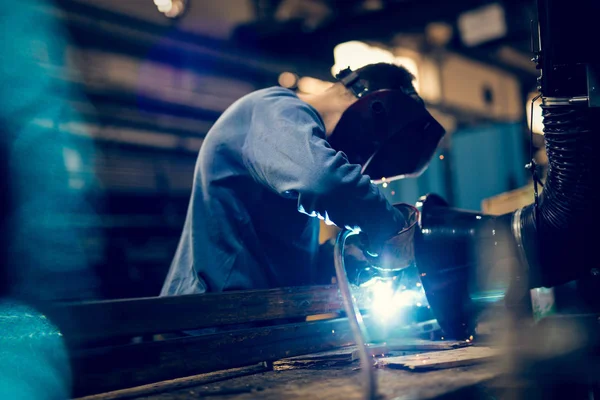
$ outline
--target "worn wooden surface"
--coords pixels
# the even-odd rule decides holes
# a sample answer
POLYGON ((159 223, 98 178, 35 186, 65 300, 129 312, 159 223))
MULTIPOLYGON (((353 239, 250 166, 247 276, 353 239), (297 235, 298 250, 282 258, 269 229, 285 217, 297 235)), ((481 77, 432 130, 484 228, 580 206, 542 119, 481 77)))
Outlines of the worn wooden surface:
MULTIPOLYGON (((459 400, 489 398, 589 398, 589 383, 597 381, 598 362, 596 353, 588 354, 586 359, 582 349, 568 352, 556 358, 544 353, 541 359, 539 351, 555 347, 557 339, 571 343, 578 338, 573 336, 572 326, 566 330, 560 330, 568 321, 560 321, 558 326, 551 325, 552 331, 539 330, 543 323, 537 325, 519 342, 521 347, 508 351, 504 348, 496 359, 489 360, 483 364, 456 367, 455 363, 449 369, 418 372, 411 370, 399 370, 386 367, 382 358, 378 364, 380 368, 375 371, 382 400, 430 399, 459 400), (578 384, 584 397, 572 397, 573 384, 578 384), (556 389, 560 385, 569 396, 556 396, 556 389), (529 341, 537 345, 532 347, 529 341)), ((300 399, 355 400, 362 399, 362 380, 358 363, 347 348, 321 354, 313 354, 295 359, 313 360, 324 359, 340 361, 338 365, 315 363, 302 365, 302 368, 290 368, 283 371, 270 371, 248 376, 152 395, 136 397, 136 399, 157 400, 174 400, 199 398, 208 399, 242 400, 253 399, 300 399)), ((589 321, 593 329, 583 337, 597 344, 598 316, 590 316, 589 321)), ((467 351, 488 351, 473 345, 467 351)), ((439 354, 450 357, 455 350, 447 350, 439 354)), ((577 331, 582 330, 582 324, 577 324, 577 331)), ((434 347, 441 343, 431 342, 434 347)))
POLYGON ((353 340, 347 319, 334 320, 302 323, 233 331, 224 333, 154 342, 75 351, 72 355, 73 370, 76 371, 74 389, 76 397, 125 388, 212 371, 243 366, 265 361, 271 361, 293 356, 323 351, 353 344, 353 340))
POLYGON ((436 369, 446 369, 488 362, 498 357, 500 353, 499 350, 487 347, 469 347, 459 349, 444 351, 440 351, 394 357, 381 358, 380 363, 385 367, 407 369, 414 371, 426 371, 436 369))
MULTIPOLYGON (((272 320, 304 317, 308 315, 330 313, 343 310, 343 304, 337 286, 313 286, 254 291, 244 291, 170 297, 143 298, 53 305, 43 312, 58 326, 69 344, 74 345, 122 337, 173 332, 185 330, 272 320)), ((357 290, 354 295, 363 309, 369 307, 365 292, 357 290)))
MULTIPOLYGON (((300 369, 281 371, 272 371, 197 387, 149 396, 140 397, 135 400, 177 400, 201 398, 206 399, 239 400, 261 399, 268 400, 297 400, 301 399, 330 400, 362 400, 363 396, 361 375, 356 363, 348 366, 330 367, 323 369, 300 369)), ((450 370, 415 373, 399 370, 379 369, 375 371, 380 394, 384 400, 429 399, 456 394, 455 398, 463 400, 470 397, 461 394, 461 390, 488 382, 501 375, 500 369, 493 365, 465 367, 450 370)))
MULTIPOLYGON (((389 369, 379 362, 380 368, 375 370, 381 400, 436 399, 440 400, 503 399, 583 399, 596 398, 598 393, 598 355, 588 354, 588 360, 578 352, 554 359, 539 359, 532 364, 528 357, 513 359, 517 355, 522 355, 522 349, 513 349, 514 353, 504 348, 498 358, 482 364, 419 372, 408 370, 389 369)), ((293 368, 283 371, 271 371, 209 384, 138 398, 148 400, 216 399, 235 400, 263 399, 267 400, 284 399, 362 400, 362 379, 358 361, 332 366, 314 364, 314 368, 293 368)), ((450 356, 454 349, 442 353, 450 356)), ((332 352, 327 356, 334 358, 336 352, 332 352)))
POLYGON ((265 363, 260 363, 252 366, 243 367, 187 377, 164 381, 146 385, 94 395, 80 397, 74 400, 122 400, 136 398, 147 395, 177 391, 189 387, 212 383, 230 379, 237 377, 250 375, 270 370, 265 363))
MULTIPOLYGON (((282 398, 349 399, 360 398, 360 381, 361 377, 358 373, 359 365, 354 346, 275 361, 273 371, 266 371, 262 368, 243 373, 240 378, 238 371, 226 371, 193 377, 173 380, 131 389, 89 397, 80 400, 158 399, 209 398, 215 397, 237 399, 263 398, 270 399, 282 398)), ((500 375, 500 369, 489 365, 484 368, 453 368, 442 374, 420 373, 388 369, 384 360, 398 360, 404 357, 387 357, 399 354, 413 354, 421 349, 420 356, 424 357, 443 354, 454 354, 457 346, 462 350, 474 350, 470 348, 462 348, 465 342, 433 342, 414 340, 401 340, 395 345, 391 344, 372 346, 373 353, 384 350, 386 357, 379 357, 377 373, 380 384, 380 393, 395 399, 402 391, 409 390, 411 394, 408 398, 423 399, 446 394, 487 381, 500 375), (428 379, 421 379, 424 374, 428 379)))
MULTIPOLYGON (((429 352, 436 352, 445 351, 467 347, 472 344, 464 341, 433 341, 417 339, 407 339, 393 340, 383 343, 370 344, 368 348, 372 357, 386 357, 382 360, 388 360, 390 356, 399 356, 429 352)), ((359 360, 359 353, 356 346, 349 346, 343 348, 319 353, 309 354, 277 360, 273 364, 274 369, 279 371, 295 368, 311 368, 344 365, 359 360)))

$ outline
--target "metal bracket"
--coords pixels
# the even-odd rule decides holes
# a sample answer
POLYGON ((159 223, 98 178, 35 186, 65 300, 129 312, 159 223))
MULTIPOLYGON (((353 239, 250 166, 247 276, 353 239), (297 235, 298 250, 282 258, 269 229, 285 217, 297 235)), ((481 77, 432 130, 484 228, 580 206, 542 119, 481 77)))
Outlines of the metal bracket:
POLYGON ((544 107, 545 106, 558 106, 583 104, 588 103, 589 99, 587 96, 578 96, 576 97, 542 97, 544 107))

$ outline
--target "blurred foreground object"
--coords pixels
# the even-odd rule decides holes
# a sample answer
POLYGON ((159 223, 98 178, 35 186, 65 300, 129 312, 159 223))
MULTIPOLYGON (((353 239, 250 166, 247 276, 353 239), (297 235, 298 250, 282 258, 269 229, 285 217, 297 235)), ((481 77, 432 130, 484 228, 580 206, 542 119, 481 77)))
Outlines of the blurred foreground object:
POLYGON ((83 236, 74 229, 78 213, 87 212, 94 215, 84 197, 85 191, 76 192, 69 190, 71 183, 68 172, 69 154, 76 153, 81 157, 91 158, 95 155, 92 142, 79 140, 61 129, 63 121, 73 121, 79 119, 68 100, 78 96, 64 76, 67 46, 66 35, 45 1, 27 0, 18 4, 4 3, 0 6, 0 25, 11 35, 0 42, 0 144, 6 157, 2 159, 3 167, 7 171, 4 195, 9 206, 5 211, 6 217, 2 228, 7 239, 4 243, 6 259, 4 265, 9 295, 34 301, 39 301, 93 298, 97 284, 89 268, 89 261, 83 249, 83 236))
POLYGON ((70 365, 65 344, 61 332, 45 316, 34 309, 21 303, 4 301, 0 303, 0 353, 3 357, 0 366, 0 398, 5 399, 33 400, 52 399, 60 400, 70 398, 71 390, 71 376, 70 365))
POLYGON ((71 183, 68 172, 69 154, 75 152, 83 157, 94 157, 92 143, 77 140, 61 129, 64 120, 78 120, 68 100, 78 96, 64 76, 67 44, 66 37, 50 4, 39 0, 15 2, 3 2, 0 6, 0 24, 6 33, 0 45, 0 160, 3 214, 1 221, 2 286, 0 296, 0 399, 63 399, 71 397, 71 372, 66 349, 60 331, 37 309, 57 300, 88 299, 94 297, 97 286, 82 244, 85 239, 74 227, 78 212, 89 211, 83 191, 75 193, 69 190, 71 183))

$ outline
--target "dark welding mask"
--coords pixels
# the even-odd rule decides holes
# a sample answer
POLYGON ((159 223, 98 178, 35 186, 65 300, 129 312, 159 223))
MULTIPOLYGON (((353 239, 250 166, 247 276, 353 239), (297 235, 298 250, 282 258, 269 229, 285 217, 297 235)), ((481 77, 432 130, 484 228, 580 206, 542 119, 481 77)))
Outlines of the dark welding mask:
POLYGON ((425 170, 445 132, 444 128, 433 118, 413 89, 399 90, 386 89, 370 91, 361 82, 359 74, 348 69, 337 74, 336 78, 359 99, 345 111, 329 139, 330 145, 336 150, 345 153, 350 163, 362 165, 362 172, 376 181, 384 177, 388 180, 404 176, 418 176, 425 170))

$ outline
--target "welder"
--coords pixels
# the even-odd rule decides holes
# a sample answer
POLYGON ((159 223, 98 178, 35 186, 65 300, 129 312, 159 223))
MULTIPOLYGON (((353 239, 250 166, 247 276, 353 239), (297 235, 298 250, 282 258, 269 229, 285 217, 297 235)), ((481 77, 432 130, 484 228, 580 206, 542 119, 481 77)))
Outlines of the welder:
POLYGON ((329 283, 334 270, 323 271, 316 259, 319 252, 319 218, 328 224, 361 230, 374 248, 406 227, 405 215, 389 203, 371 179, 380 179, 382 175, 370 177, 366 165, 371 164, 376 175, 382 169, 395 173, 388 168, 392 163, 398 173, 415 173, 425 168, 444 132, 427 111, 413 84, 414 77, 402 66, 380 63, 365 66, 355 71, 347 69, 336 75, 336 83, 320 94, 304 94, 280 87, 262 89, 244 96, 229 107, 207 133, 197 160, 191 197, 181 239, 160 295, 172 295, 281 287, 329 283))

